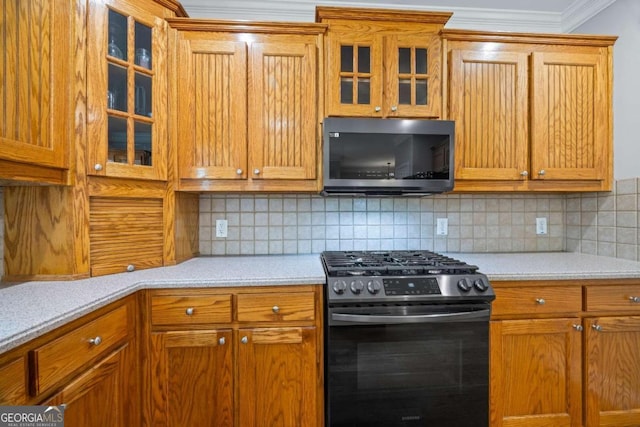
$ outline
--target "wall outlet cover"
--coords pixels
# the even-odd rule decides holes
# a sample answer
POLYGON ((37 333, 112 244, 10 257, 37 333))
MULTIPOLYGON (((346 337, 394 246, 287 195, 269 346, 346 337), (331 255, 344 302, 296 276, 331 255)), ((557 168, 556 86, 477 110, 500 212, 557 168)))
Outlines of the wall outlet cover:
POLYGON ((548 231, 547 230, 547 218, 545 217, 538 217, 540 218, 536 218, 536 234, 539 235, 546 235, 548 231))
POLYGON ((448 218, 437 218, 436 230, 436 234, 439 235, 448 235, 448 218))
POLYGON ((226 219, 217 219, 216 222, 216 237, 226 238, 227 236, 228 228, 228 224, 226 219))

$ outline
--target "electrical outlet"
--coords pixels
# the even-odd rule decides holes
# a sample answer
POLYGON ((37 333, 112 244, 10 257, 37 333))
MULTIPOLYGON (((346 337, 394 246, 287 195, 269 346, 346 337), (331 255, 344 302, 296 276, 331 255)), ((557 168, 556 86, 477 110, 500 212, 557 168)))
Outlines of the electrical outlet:
POLYGON ((217 219, 216 222, 216 237, 226 238, 227 236, 228 228, 228 224, 226 219, 217 219))
POLYGON ((538 217, 540 218, 536 218, 536 234, 539 235, 546 235, 548 231, 547 230, 547 218, 545 217, 538 217))
POLYGON ((437 223, 436 234, 439 235, 448 235, 448 218, 437 218, 437 223))

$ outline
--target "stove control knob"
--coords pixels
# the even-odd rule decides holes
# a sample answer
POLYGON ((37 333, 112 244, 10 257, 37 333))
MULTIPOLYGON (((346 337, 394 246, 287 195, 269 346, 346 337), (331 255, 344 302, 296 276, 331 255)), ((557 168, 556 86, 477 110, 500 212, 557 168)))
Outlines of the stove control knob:
POLYGON ((352 292, 355 294, 359 294, 363 291, 365 286, 363 281, 361 280, 352 281, 350 287, 352 292))
POLYGON ((344 293, 347 288, 347 283, 343 280, 337 280, 333 285, 333 289, 335 293, 340 295, 344 293))
POLYGON ((474 282, 474 286, 479 292, 483 292, 487 291, 488 287, 488 285, 481 279, 476 279, 474 282))
POLYGON ((379 281, 369 281, 367 284, 367 288, 369 292, 370 293, 375 295, 376 294, 380 291, 382 287, 379 281))
POLYGON ((462 292, 468 292, 471 290, 472 286, 469 279, 467 278, 463 278, 458 281, 457 286, 462 292))

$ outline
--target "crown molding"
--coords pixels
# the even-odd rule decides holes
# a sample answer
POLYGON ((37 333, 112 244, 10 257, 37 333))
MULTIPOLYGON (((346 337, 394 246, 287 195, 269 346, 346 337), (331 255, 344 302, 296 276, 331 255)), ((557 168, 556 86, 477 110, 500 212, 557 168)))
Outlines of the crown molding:
POLYGON ((615 2, 617 0, 575 0, 562 14, 562 31, 567 33, 572 31, 615 2))
POLYGON ((184 0, 182 4, 191 17, 238 20, 314 22, 316 5, 344 7, 403 9, 423 11, 444 11, 453 12, 453 16, 447 24, 446 28, 477 30, 555 33, 569 32, 614 2, 616 0, 576 0, 563 13, 501 9, 473 8, 430 6, 421 6, 404 2, 386 3, 374 0, 364 1, 318 0, 271 0, 267 1, 251 0, 220 0, 216 1, 206 0, 184 0))

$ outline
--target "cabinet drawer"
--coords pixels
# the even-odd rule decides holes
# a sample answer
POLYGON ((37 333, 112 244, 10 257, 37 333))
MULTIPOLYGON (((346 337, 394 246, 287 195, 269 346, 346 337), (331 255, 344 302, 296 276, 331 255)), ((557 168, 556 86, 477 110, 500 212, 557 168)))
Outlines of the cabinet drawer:
POLYGON ((128 324, 128 318, 127 306, 122 306, 32 351, 32 358, 34 373, 34 381, 32 393, 36 395, 47 389, 80 367, 113 349, 116 344, 123 343, 134 326, 128 324))
POLYGON ((492 306, 492 315, 528 314, 544 314, 577 312, 581 311, 582 305, 582 291, 580 287, 543 287, 503 288, 495 288, 496 298, 492 306))
POLYGON ((0 405, 23 405, 26 399, 25 373, 25 366, 24 357, 20 358, 1 367, 0 368, 0 405))
POLYGON ((231 300, 231 294, 224 295, 184 296, 179 295, 155 296, 151 298, 152 325, 183 325, 213 323, 228 323, 232 321, 231 300))
POLYGON ((237 294, 237 320, 243 322, 252 322, 293 321, 312 321, 315 317, 315 301, 313 292, 303 292, 299 293, 275 293, 253 294, 237 294))
POLYGON ((640 312, 640 285, 619 285, 615 286, 586 286, 586 311, 606 311, 611 310, 618 311, 622 310, 627 311, 635 311, 640 312))

